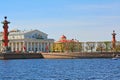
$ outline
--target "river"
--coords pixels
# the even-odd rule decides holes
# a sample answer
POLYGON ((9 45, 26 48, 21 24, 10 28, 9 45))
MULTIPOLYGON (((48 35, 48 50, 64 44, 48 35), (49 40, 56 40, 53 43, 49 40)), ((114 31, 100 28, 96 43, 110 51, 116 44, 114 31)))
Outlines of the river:
POLYGON ((120 78, 120 59, 116 60, 110 59, 20 59, 16 60, 0 60, 0 80, 119 80, 120 78))

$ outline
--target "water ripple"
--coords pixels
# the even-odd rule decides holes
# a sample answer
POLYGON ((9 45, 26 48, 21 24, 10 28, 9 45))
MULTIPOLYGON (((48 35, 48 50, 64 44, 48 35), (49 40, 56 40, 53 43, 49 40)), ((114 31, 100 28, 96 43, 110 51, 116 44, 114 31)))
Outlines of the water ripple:
POLYGON ((20 59, 22 60, 0 60, 0 80, 119 80, 120 78, 120 60, 104 59, 28 59, 24 60, 20 59))

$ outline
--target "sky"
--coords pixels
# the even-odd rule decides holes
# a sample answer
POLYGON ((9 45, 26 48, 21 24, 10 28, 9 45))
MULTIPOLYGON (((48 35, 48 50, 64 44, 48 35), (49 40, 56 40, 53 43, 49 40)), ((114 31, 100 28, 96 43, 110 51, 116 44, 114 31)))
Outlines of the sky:
MULTIPOLYGON (((66 39, 76 39, 83 42, 90 41, 110 41, 112 40, 112 36, 111 34, 114 29, 116 33, 117 33, 116 38, 118 42, 120 39, 120 0, 1 0, 0 3, 0 19, 1 23, 4 19, 4 15, 5 16, 9 17, 6 19, 11 22, 9 25, 9 31, 13 29, 26 30, 32 30, 37 29, 43 32, 47 33, 49 38, 54 38, 52 39, 59 40, 60 38, 60 36, 64 35, 68 38, 66 39)), ((4 30, 3 29, 2 26, 4 25, 2 24, 0 24, 0 31, 4 30)))

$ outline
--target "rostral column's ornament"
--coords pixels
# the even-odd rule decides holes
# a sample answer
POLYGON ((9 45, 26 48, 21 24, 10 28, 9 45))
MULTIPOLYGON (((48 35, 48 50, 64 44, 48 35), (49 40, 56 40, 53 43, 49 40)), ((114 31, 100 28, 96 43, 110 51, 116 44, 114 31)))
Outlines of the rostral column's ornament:
POLYGON ((4 19, 6 19, 2 22, 3 26, 3 31, 4 29, 3 34, 3 41, 2 39, 3 43, 3 47, 5 51, 8 51, 8 41, 9 43, 8 36, 9 35, 8 28, 8 24, 9 24, 11 23, 6 20, 7 18, 5 15, 4 19))

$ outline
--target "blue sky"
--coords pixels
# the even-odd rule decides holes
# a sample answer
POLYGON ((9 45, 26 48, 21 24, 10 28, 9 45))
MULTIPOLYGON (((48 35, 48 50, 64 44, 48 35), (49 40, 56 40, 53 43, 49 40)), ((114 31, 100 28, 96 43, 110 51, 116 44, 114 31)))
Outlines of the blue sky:
MULTIPOLYGON (((47 37, 52 38, 56 39, 54 40, 59 40, 60 36, 64 34, 65 35, 66 35, 68 39, 73 39, 71 38, 77 39, 80 41, 106 41, 111 40, 111 34, 114 29, 118 35, 116 36, 118 41, 120 40, 120 0, 1 0, 0 5, 0 21, 3 21, 3 17, 6 16, 8 16, 8 20, 12 23, 9 25, 9 30, 14 29, 26 30, 37 29, 46 33, 50 36, 47 37)), ((2 24, 0 24, 0 31, 2 31, 2 24)))

